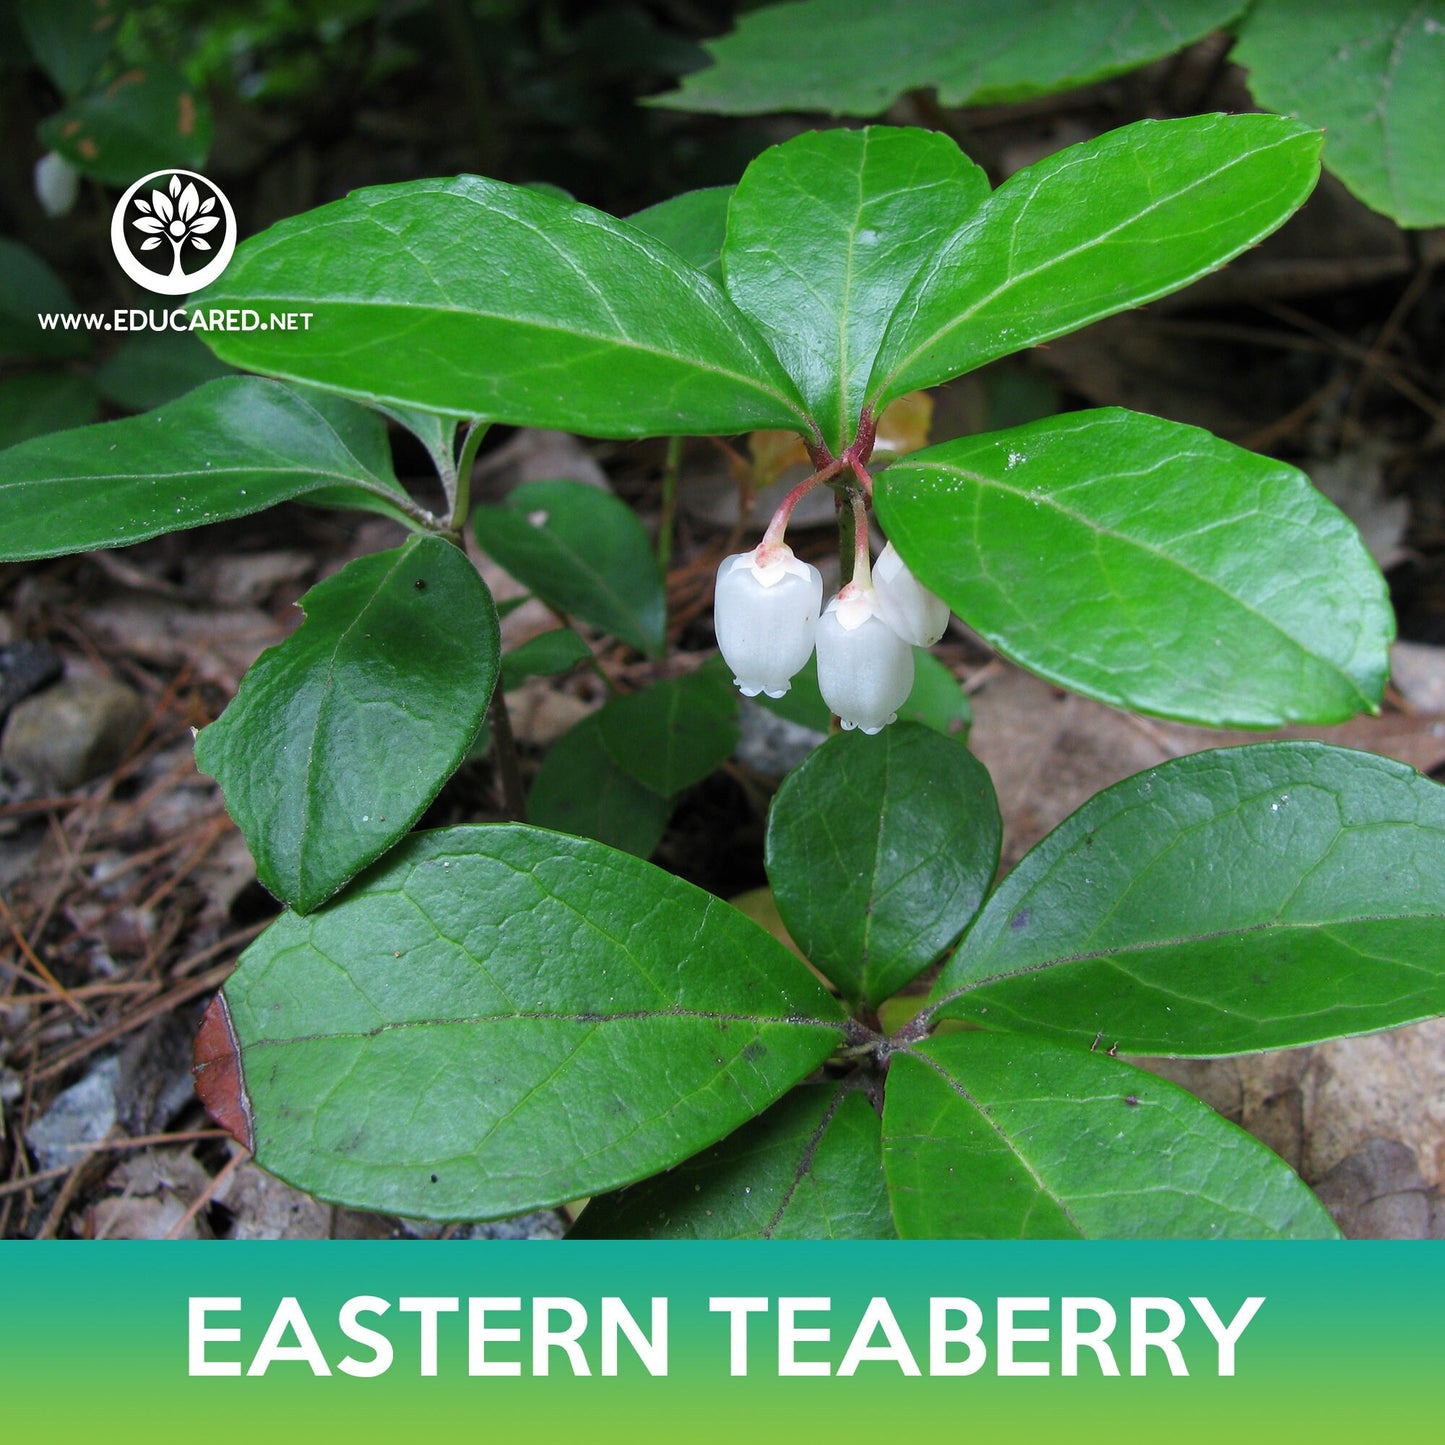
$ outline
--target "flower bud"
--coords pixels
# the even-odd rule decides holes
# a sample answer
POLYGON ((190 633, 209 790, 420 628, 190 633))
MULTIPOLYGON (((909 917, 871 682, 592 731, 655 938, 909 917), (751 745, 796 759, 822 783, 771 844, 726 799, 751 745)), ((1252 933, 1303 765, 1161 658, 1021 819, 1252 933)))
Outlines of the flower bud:
POLYGON ((875 587, 849 583, 830 602, 817 628, 818 680, 823 698, 845 728, 873 734, 896 719, 896 709, 906 701, 914 681, 913 649, 880 615, 879 596, 875 587))
POLYGON ((746 697, 763 692, 774 698, 787 694, 793 676, 805 665, 812 652, 822 599, 822 579, 818 569, 796 558, 786 543, 762 544, 751 552, 727 557, 718 569, 715 602, 715 626, 719 649, 735 675, 735 683, 746 697))
POLYGON ((873 564, 872 581, 878 594, 879 616, 904 640, 917 646, 931 646, 941 638, 947 626, 949 615, 949 605, 920 585, 890 541, 873 564))
POLYGON ((77 200, 80 174, 69 162, 52 150, 36 162, 34 169, 34 185, 37 199, 48 217, 54 219, 68 214, 77 200))

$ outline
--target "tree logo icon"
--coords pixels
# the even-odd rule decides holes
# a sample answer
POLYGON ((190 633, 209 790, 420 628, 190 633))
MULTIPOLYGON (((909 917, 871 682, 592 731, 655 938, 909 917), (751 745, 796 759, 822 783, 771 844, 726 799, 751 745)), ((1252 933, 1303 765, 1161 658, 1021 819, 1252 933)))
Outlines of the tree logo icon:
POLYGON ((116 258, 125 273, 140 286, 161 295, 180 296, 196 291, 218 278, 229 264, 237 242, 235 215, 223 192, 203 176, 186 170, 161 170, 141 178, 128 189, 117 204, 112 216, 111 241, 116 258))

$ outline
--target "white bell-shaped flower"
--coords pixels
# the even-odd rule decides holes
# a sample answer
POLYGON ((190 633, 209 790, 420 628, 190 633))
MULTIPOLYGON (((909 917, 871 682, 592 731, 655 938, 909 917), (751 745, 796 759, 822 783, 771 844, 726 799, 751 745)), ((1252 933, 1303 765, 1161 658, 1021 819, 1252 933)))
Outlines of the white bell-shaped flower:
POLYGON ((817 568, 796 558, 786 543, 762 543, 751 552, 726 557, 717 572, 714 625, 721 654, 735 673, 735 683, 746 697, 762 692, 776 698, 788 693, 792 677, 805 665, 812 652, 822 601, 822 578, 817 568))
POLYGON ((881 617, 879 593, 874 586, 849 583, 829 603, 817 628, 818 681, 823 698, 847 730, 855 728, 873 735, 896 719, 897 709, 906 701, 914 681, 913 648, 881 617))
POLYGON ((904 640, 917 646, 931 646, 941 638, 947 626, 949 615, 948 604, 926 589, 918 582, 890 541, 873 564, 872 580, 878 594, 879 615, 904 640))
POLYGON ((73 208, 77 198, 80 178, 80 172, 58 153, 51 151, 36 162, 34 169, 34 184, 36 196, 47 217, 53 219, 65 216, 73 208))

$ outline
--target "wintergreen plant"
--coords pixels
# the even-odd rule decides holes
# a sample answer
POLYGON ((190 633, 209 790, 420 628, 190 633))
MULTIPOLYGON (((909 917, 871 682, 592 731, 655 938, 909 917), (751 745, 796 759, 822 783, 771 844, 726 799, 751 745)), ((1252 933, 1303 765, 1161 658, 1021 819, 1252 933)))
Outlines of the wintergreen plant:
MULTIPOLYGON (((285 912, 251 945, 208 1016, 197 1050, 202 1095, 266 1168, 321 1197, 414 1217, 484 1219, 591 1195, 584 1234, 1265 1236, 1333 1234, 1329 1218, 1286 1165, 1190 1096, 1116 1054, 1226 1055, 1390 1027, 1445 1009, 1445 792, 1399 763, 1309 742, 1233 747, 1173 761, 1097 795, 995 884, 1001 823, 989 776, 959 740, 908 719, 885 727, 904 673, 948 606, 1005 654, 1055 682, 1121 707, 1223 727, 1335 721, 1379 703, 1393 628, 1383 582, 1351 525, 1295 470, 1186 426, 1121 410, 1082 412, 932 446, 878 467, 876 421, 893 400, 1187 284, 1272 232, 1306 197, 1317 176, 1320 135, 1284 118, 1255 115, 1140 123, 1048 158, 997 188, 944 136, 901 128, 804 134, 759 156, 734 190, 689 193, 623 222, 556 196, 466 176, 367 189, 253 237, 191 312, 313 313, 312 328, 207 332, 223 359, 258 373, 211 382, 152 414, 27 442, 0 455, 0 539, 12 559, 111 546, 293 500, 382 511, 412 529, 401 548, 353 562, 303 597, 305 625, 259 660, 197 747, 285 912), (532 482, 493 507, 469 507, 471 461, 487 420, 613 437, 795 431, 839 500, 846 582, 832 612, 843 642, 818 620, 817 682, 866 729, 832 737, 783 783, 768 818, 766 866, 782 921, 815 971, 737 910, 647 863, 674 797, 730 755, 738 705, 719 667, 669 671, 661 573, 638 520, 615 498, 571 483, 532 482), (654 685, 613 699, 554 747, 529 797, 534 822, 409 831, 476 738, 497 679, 566 669, 592 656, 577 622, 658 661, 654 685), (569 623, 502 658, 495 606, 457 542, 471 520, 482 545, 569 623), (434 456, 446 504, 434 513, 398 485, 387 456, 383 416, 411 429, 434 456), (943 962, 918 1011, 889 1002, 943 962), (875 565, 867 554, 870 507, 890 542, 875 565)), ((719 627, 727 660, 748 691, 787 692, 822 601, 820 581, 791 560, 779 516, 755 549, 722 565, 719 627)), ((495 704, 493 745, 506 759, 506 709, 495 704)))
POLYGON ((657 99, 663 106, 736 115, 800 111, 860 117, 878 116, 907 91, 932 89, 944 106, 997 105, 1060 92, 1106 80, 1178 52, 1216 31, 1232 32, 1231 59, 1246 69, 1249 88, 1260 105, 1326 130, 1325 164, 1363 202, 1409 228, 1445 225, 1445 177, 1437 161, 1439 78, 1445 62, 1445 0, 1212 0, 1172 0, 1168 7, 1134 0, 947 0, 897 0, 885 7, 862 0, 784 0, 741 15, 734 32, 707 45, 715 64, 686 76, 678 89, 657 99), (869 63, 838 83, 836 54, 867 55, 869 63), (834 38, 830 47, 812 43, 820 33, 834 38))

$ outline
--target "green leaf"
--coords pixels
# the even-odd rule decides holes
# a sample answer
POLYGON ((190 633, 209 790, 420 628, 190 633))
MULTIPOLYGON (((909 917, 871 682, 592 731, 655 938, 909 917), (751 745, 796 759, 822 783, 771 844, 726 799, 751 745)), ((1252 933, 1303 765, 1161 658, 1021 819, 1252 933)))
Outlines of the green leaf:
POLYGON ((765 864, 781 918, 804 954, 849 997, 875 1006, 931 965, 958 937, 983 901, 998 864, 1002 826, 989 774, 964 746, 919 724, 899 722, 873 738, 850 732, 833 737, 790 773, 773 801, 768 820, 765 864))
POLYGON ((1407 1024, 1445 1011, 1445 790, 1394 760, 1309 742, 1281 742, 1212 751, 1173 760, 1098 794, 1037 845, 999 886, 943 971, 933 995, 938 1013, 1140 1054, 1210 1056, 1286 1047, 1407 1024))
POLYGON ((1137 0, 1093 0, 1085 6, 1072 0, 965 0, 896 0, 883 7, 869 0, 808 0, 804 3, 769 6, 741 17, 733 34, 705 45, 716 64, 685 77, 680 87, 657 102, 677 109, 737 114, 803 110, 855 116, 878 115, 907 91, 934 86, 945 107, 1013 101, 1093 83, 1175 52, 1232 21, 1244 7, 1240 0, 1172 0, 1168 7, 1137 0), (839 56, 857 58, 840 73, 839 56))
POLYGON ((691 265, 721 285, 722 279, 721 252, 726 232, 728 207, 733 191, 732 187, 721 186, 685 192, 627 217, 628 224, 664 243, 691 265))
POLYGON ((510 690, 530 676, 552 676, 567 672, 592 656, 590 648, 576 632, 569 628, 558 628, 537 635, 506 654, 502 660, 503 689, 510 690))
POLYGON ((1332 1239, 1339 1234, 1325 1210, 1293 1172, 1273 1152, 1175 1085, 1099 1053, 1070 1049, 1027 1037, 968 1031, 894 1053, 890 1063, 884 1118, 884 1158, 898 1231, 904 1238, 1332 1239))
POLYGON ((475 507, 475 531, 481 547, 510 574, 549 605, 651 654, 660 655, 664 647, 665 606, 662 576, 646 534, 634 512, 620 500, 601 489, 568 479, 526 483, 514 489, 500 505, 475 507))
POLYGON ((37 127, 41 141, 83 172, 115 186, 126 187, 151 172, 179 167, 198 171, 205 163, 211 144, 211 115, 206 99, 180 71, 157 67, 127 70, 104 89, 85 94, 37 127))
POLYGON ((660 1176, 590 1202, 568 1238, 723 1239, 896 1239, 883 1175, 880 1118, 864 1094, 844 1084, 802 1085, 724 1141, 660 1176))
POLYGON ((901 303, 884 337, 867 394, 875 414, 889 401, 1174 291, 1220 266, 1276 229, 1307 198, 1318 176, 1321 135, 1294 122, 1267 115, 1214 115, 1133 124, 1054 154, 1010 177, 925 267, 901 303))
POLYGON ((609 1190, 680 1162, 760 1112, 822 1062, 844 1035, 842 1011, 794 956, 729 906, 644 862, 594 843, 514 824, 416 834, 334 905, 304 919, 287 913, 248 949, 225 988, 253 1119, 257 1163, 319 1197, 411 1217, 475 1219, 502 1216, 609 1190))
POLYGON ((909 285, 942 243, 976 212, 989 193, 987 178, 946 135, 924 130, 874 127, 806 133, 766 151, 749 165, 731 202, 722 257, 725 288, 735 304, 753 320, 796 384, 831 451, 839 456, 854 436, 882 336, 909 285))
POLYGON ((1248 68, 1250 89, 1263 106, 1295 116, 1326 131, 1325 163, 1361 200, 1407 227, 1445 225, 1445 176, 1439 162, 1441 77, 1445 69, 1445 2, 1431 0, 1383 0, 1367 5, 1318 6, 1306 0, 1256 0, 1247 16, 1231 59, 1248 68))
POLYGON ((169 532, 250 514, 290 499, 349 501, 349 505, 382 507, 395 516, 406 499, 394 477, 381 470, 382 454, 352 449, 373 425, 359 409, 337 398, 323 398, 252 376, 215 380, 152 413, 30 440, 0 453, 0 560, 15 560, 124 545, 169 532))
POLYGON ((141 333, 130 337, 96 370, 95 378, 105 399, 120 407, 136 412, 162 406, 203 384, 231 374, 231 369, 219 361, 192 332, 141 333))
POLYGON ((301 913, 314 909, 409 831, 461 761, 483 720, 498 670, 498 626, 487 587, 463 552, 438 537, 412 537, 399 549, 358 558, 300 599, 308 619, 297 632, 256 660, 227 711, 196 738, 197 764, 221 784, 229 810, 248 841, 263 885, 301 913))
POLYGON ((56 273, 29 248, 0 236, 0 358, 68 359, 87 355, 92 346, 86 331, 43 330, 37 318, 39 313, 68 313, 74 310, 74 300, 56 273))
POLYGON ((86 424, 95 416, 99 399, 95 385, 88 376, 61 370, 42 370, 0 378, 0 447, 9 447, 27 439, 86 424))
POLYGON ((602 741, 614 762, 634 779, 657 794, 670 797, 708 776, 734 753, 739 737, 737 699, 720 669, 705 668, 697 672, 658 683, 639 693, 612 699, 596 715, 602 741))
POLYGON ((109 54, 126 7, 120 0, 18 0, 16 15, 32 55, 64 95, 71 96, 82 88, 109 54))
POLYGON ((918 722, 938 732, 965 742, 973 717, 970 700, 951 671, 925 647, 914 647, 915 674, 913 687, 904 705, 898 709, 898 720, 918 722))
POLYGON ((789 380, 751 328, 716 286, 666 246, 623 222, 576 203, 474 176, 371 188, 282 223, 240 245, 226 275, 194 301, 201 308, 249 305, 259 310, 313 310, 315 320, 306 333, 212 333, 207 338, 222 358, 242 367, 327 386, 362 399, 609 437, 733 433, 758 428, 805 428, 803 409, 789 380))
POLYGON ((1385 584, 1352 524, 1294 468, 1233 446, 1199 429, 1115 408, 1068 415, 916 452, 879 475, 876 500, 883 527, 918 578, 1001 651, 1042 676, 1108 703, 1209 725, 1271 727, 1288 721, 1333 722, 1379 705, 1394 627, 1385 584))
POLYGON ((536 825, 596 840, 644 859, 656 850, 672 812, 672 800, 644 787, 614 761, 603 741, 596 714, 582 719, 550 748, 532 784, 528 799, 528 817, 536 825))

